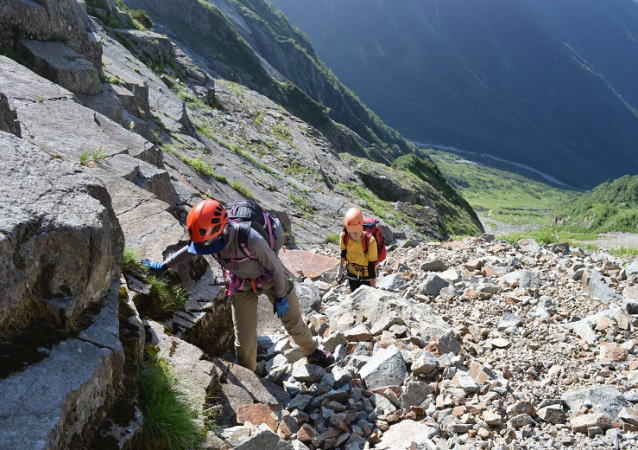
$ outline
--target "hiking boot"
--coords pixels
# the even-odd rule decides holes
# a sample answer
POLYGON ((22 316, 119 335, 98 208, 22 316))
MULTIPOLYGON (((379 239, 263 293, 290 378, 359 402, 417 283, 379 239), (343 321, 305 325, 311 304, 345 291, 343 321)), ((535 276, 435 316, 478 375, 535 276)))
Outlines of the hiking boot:
POLYGON ((314 352, 306 357, 309 364, 313 364, 318 365, 324 368, 329 366, 334 363, 334 358, 330 352, 317 348, 314 352))

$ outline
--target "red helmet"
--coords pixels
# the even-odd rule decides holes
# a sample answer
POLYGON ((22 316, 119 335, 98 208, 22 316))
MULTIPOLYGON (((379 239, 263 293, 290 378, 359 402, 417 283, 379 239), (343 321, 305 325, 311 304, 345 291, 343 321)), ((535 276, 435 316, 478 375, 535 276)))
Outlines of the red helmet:
POLYGON ((344 225, 349 233, 358 232, 363 231, 363 216, 361 211, 357 208, 350 208, 346 213, 344 217, 344 225))
POLYGON ((190 211, 187 217, 186 225, 191 241, 196 242, 202 242, 220 237, 227 223, 227 213, 222 204, 215 200, 207 199, 196 204, 190 211))

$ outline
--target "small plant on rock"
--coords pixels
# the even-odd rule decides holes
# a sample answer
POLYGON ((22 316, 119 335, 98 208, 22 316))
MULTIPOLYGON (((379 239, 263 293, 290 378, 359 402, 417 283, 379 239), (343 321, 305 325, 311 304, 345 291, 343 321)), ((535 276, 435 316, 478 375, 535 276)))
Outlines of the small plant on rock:
POLYGON ((139 259, 133 250, 126 247, 123 252, 122 261, 122 272, 129 273, 138 273, 136 274, 144 273, 145 269, 139 262, 139 259))
POLYGON ((251 191, 244 185, 241 183, 237 181, 230 181, 230 186, 245 197, 252 200, 255 200, 255 198, 251 191))
POLYGON ((179 380, 173 375, 167 362, 156 356, 147 356, 138 381, 140 400, 140 407, 144 416, 141 442, 144 449, 174 449, 199 448, 203 442, 205 429, 197 423, 198 415, 194 406, 187 396, 179 390, 179 380))

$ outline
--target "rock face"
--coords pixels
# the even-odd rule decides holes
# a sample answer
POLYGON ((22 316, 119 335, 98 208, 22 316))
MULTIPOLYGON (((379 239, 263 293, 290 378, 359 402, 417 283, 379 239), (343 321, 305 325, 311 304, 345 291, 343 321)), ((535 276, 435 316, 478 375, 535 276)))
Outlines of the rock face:
POLYGON ((121 390, 124 361, 124 354, 119 338, 117 290, 113 289, 105 296, 106 303, 91 325, 76 338, 65 340, 54 346, 42 356, 42 360, 4 378, 0 379, 0 394, 3 400, 0 406, 0 448, 31 448, 35 449, 68 448, 73 444, 77 445, 89 437, 101 422, 121 390))
POLYGON ((30 39, 45 41, 66 41, 69 46, 89 61, 98 71, 101 66, 101 48, 100 44, 92 33, 87 31, 89 25, 84 3, 73 0, 40 0, 36 1, 20 0, 5 0, 0 7, 0 41, 11 41, 21 36, 26 36, 30 39))
POLYGON ((53 158, 37 147, 15 136, 0 132, 0 178, 5 190, 0 205, 0 252, 5 261, 0 272, 0 334, 2 365, 0 372, 0 448, 64 448, 87 445, 123 389, 124 351, 119 338, 118 292, 123 235, 111 206, 111 200, 104 186, 77 166, 53 158))
POLYGON ((3 294, 0 301, 0 337, 8 338, 40 315, 52 321, 61 321, 60 328, 70 326, 89 307, 101 301, 119 274, 120 260, 123 247, 123 235, 112 209, 110 197, 102 184, 82 172, 78 167, 53 158, 38 148, 12 135, 0 132, 0 178, 4 189, 1 218, 0 251, 5 262, 0 270, 0 287, 3 294))
POLYGON ((93 65, 71 48, 60 42, 50 42, 30 40, 19 41, 29 61, 29 66, 37 73, 57 84, 77 94, 96 94, 101 88, 99 73, 93 65))

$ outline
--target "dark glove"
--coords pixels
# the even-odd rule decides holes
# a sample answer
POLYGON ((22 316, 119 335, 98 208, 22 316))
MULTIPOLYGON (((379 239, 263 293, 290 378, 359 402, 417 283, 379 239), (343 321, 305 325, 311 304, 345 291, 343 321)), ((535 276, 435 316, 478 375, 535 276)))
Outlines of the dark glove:
POLYGON ((139 262, 147 268, 149 274, 153 276, 161 276, 165 273, 167 269, 166 265, 162 262, 147 259, 143 259, 139 262))
POLYGON ((285 296, 275 302, 273 308, 273 312, 276 313, 279 318, 280 318, 286 314, 289 310, 289 305, 287 296, 285 296))

